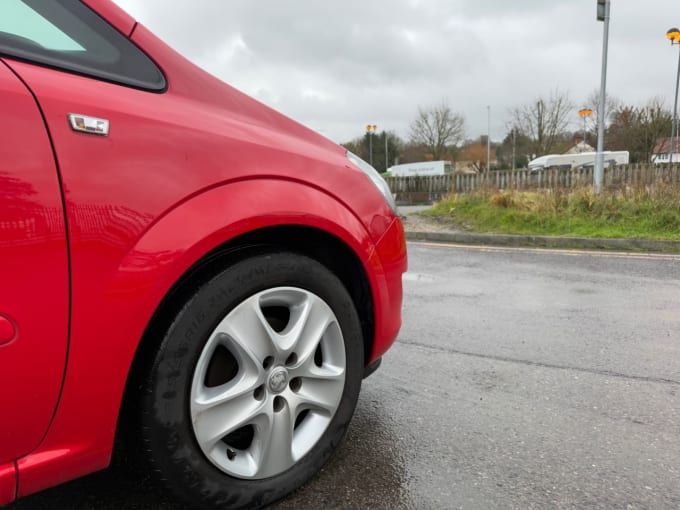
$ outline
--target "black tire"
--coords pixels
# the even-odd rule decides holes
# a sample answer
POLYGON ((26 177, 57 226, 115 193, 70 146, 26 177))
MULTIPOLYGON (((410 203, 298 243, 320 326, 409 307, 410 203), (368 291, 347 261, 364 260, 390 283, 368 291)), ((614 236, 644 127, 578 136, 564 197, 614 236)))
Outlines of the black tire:
POLYGON ((189 298, 172 323, 155 353, 141 396, 142 439, 146 456, 161 479, 177 496, 192 508, 233 510, 261 508, 287 495, 313 477, 329 459, 343 438, 355 408, 360 389, 364 361, 362 335, 358 315, 353 302, 340 280, 316 260, 286 251, 255 256, 234 264, 205 283, 189 298), (344 341, 345 363, 344 387, 335 414, 314 446, 288 469, 274 476, 260 479, 246 479, 229 475, 208 458, 199 444, 192 424, 190 392, 195 369, 208 339, 221 320, 240 304, 258 292, 281 287, 291 287, 308 291, 326 303, 335 315, 344 341))

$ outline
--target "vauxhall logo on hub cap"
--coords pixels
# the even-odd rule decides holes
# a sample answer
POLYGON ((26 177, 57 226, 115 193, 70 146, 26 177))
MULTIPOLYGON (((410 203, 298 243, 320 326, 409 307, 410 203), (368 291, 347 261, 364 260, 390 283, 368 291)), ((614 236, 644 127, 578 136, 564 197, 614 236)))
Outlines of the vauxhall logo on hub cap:
POLYGON ((269 377, 268 385, 270 390, 274 393, 279 393, 283 391, 286 387, 288 383, 289 375, 287 369, 281 367, 273 369, 269 377))

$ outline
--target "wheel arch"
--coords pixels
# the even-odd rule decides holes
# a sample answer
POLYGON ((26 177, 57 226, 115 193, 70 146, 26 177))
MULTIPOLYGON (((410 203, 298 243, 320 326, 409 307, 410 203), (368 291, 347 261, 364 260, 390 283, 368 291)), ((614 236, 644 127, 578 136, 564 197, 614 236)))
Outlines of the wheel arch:
POLYGON ((127 455, 126 449, 130 449, 130 443, 139 410, 137 406, 137 393, 155 351, 174 318, 188 298, 197 288, 223 269, 253 255, 274 251, 286 251, 307 256, 321 263, 340 279, 352 298, 359 316, 363 337, 364 359, 368 360, 372 350, 375 332, 374 305, 369 279, 361 261, 350 247, 339 238, 325 231, 310 226, 289 224, 262 228, 239 236, 224 243, 205 255, 189 268, 168 292, 156 309, 138 345, 129 370, 116 429, 116 441, 120 455, 127 455))
POLYGON ((223 269, 253 255, 273 251, 287 251, 307 256, 321 263, 340 279, 352 298, 360 318, 364 345, 364 359, 368 360, 372 350, 375 332, 374 305, 370 282, 365 268, 358 256, 344 241, 329 232, 310 226, 295 224, 284 224, 259 229, 243 234, 224 243, 203 256, 180 277, 158 305, 144 333, 135 353, 126 385, 126 394, 134 387, 135 381, 163 334, 171 324, 172 319, 195 289, 223 269))

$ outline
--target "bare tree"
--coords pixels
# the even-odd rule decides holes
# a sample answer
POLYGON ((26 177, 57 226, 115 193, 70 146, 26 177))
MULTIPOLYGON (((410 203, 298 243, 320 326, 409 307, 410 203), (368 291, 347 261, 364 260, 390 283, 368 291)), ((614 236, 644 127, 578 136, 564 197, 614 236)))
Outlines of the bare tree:
POLYGON ((570 121, 570 116, 574 110, 574 106, 566 93, 555 90, 548 98, 540 97, 531 103, 519 106, 511 110, 511 124, 517 127, 521 133, 529 137, 532 141, 532 152, 537 156, 551 153, 563 136, 570 121))
POLYGON ((460 143, 464 137, 464 118, 461 114, 453 112, 444 99, 439 105, 432 106, 426 109, 419 107, 417 117, 410 126, 410 139, 413 144, 425 146, 430 152, 435 160, 443 159, 449 148, 460 143))
MULTIPOLYGON (((586 121, 587 131, 588 133, 592 133, 591 138, 591 145, 595 146, 597 137, 598 121, 599 89, 595 89, 588 96, 584 105, 583 106, 592 109, 593 113, 586 121)), ((614 114, 622 105, 622 101, 608 93, 605 99, 605 129, 612 123, 614 114)), ((583 127, 581 123, 579 127, 583 127)))
POLYGON ((640 107, 629 105, 621 105, 613 112, 611 121, 605 137, 605 149, 610 150, 626 150, 630 152, 630 160, 634 163, 650 161, 657 140, 668 135, 672 124, 672 113, 666 107, 662 98, 653 98, 644 106, 640 107))
POLYGON ((474 141, 467 143, 461 148, 460 155, 460 162, 465 162, 477 173, 481 174, 486 172, 487 164, 487 148, 486 141, 482 140, 480 141, 474 141))

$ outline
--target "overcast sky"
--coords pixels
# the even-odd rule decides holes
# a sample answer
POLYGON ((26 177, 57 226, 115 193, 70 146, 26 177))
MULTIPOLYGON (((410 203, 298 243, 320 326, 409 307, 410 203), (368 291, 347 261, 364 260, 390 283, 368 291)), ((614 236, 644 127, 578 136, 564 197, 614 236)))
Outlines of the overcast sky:
MULTIPOLYGON (((491 107, 491 137, 498 141, 506 135, 510 108, 557 89, 568 93, 574 104, 585 107, 586 98, 599 87, 600 78, 603 24, 595 20, 596 0, 345 0, 337 3, 324 0, 114 0, 189 59, 225 81, 340 143, 362 135, 368 122, 406 137, 419 106, 428 106, 444 100, 465 117, 467 138, 476 138, 487 131, 487 104, 491 107)), ((673 106, 679 47, 671 47, 664 35, 669 28, 680 25, 680 0, 612 0, 608 84, 607 92, 628 103, 641 104, 656 96, 664 99, 669 110, 673 106)), ((579 127, 578 116, 574 113, 573 129, 579 127)))

